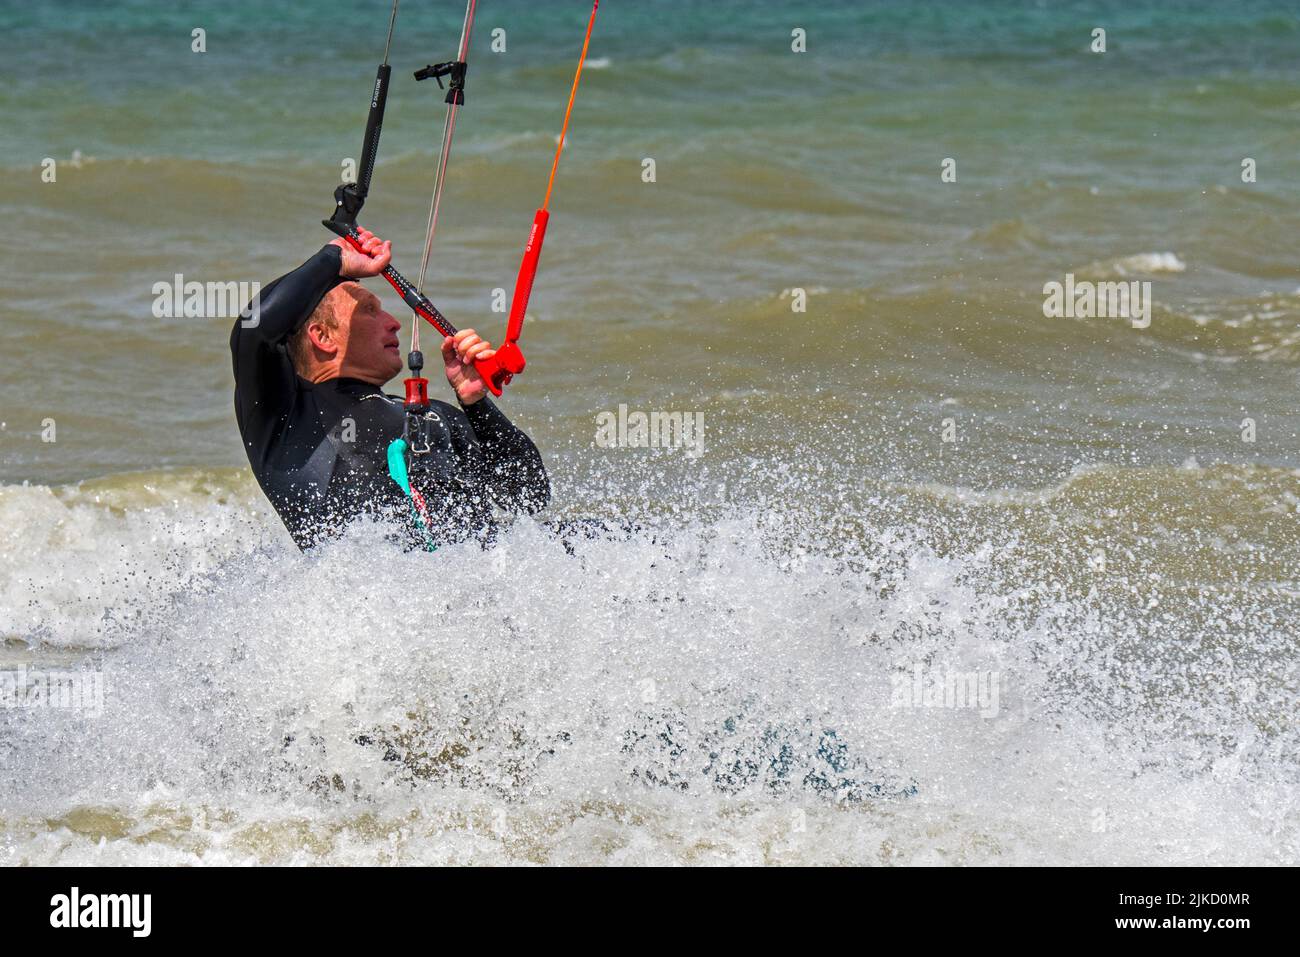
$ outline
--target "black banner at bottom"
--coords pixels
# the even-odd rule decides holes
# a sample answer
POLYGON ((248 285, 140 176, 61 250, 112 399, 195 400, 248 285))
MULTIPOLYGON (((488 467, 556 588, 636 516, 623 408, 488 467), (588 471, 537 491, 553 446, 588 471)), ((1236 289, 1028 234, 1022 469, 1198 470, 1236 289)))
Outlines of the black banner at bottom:
POLYGON ((764 939, 775 930, 884 940, 911 939, 927 946, 949 940, 968 943, 992 933, 995 941, 1098 940, 1232 947, 1273 941, 1288 925, 1289 872, 1259 869, 963 869, 745 871, 663 870, 601 874, 531 870, 328 869, 37 869, 0 870, 6 940, 10 944, 75 934, 81 940, 199 942, 220 945, 246 941, 335 944, 353 933, 370 936, 380 927, 401 931, 472 926, 489 930, 495 943, 517 932, 521 940, 573 938, 579 920, 592 929, 610 921, 662 934, 680 920, 703 921, 725 935, 729 947, 746 938, 764 939))

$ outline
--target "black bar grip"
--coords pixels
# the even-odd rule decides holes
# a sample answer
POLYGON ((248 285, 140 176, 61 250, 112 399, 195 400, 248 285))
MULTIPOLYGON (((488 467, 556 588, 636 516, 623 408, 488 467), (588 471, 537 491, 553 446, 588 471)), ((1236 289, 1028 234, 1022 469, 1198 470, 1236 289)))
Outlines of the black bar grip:
POLYGON ((377 154, 382 127, 391 72, 391 67, 385 63, 378 68, 364 136, 360 168, 358 173, 357 184, 363 201, 368 194, 377 154))

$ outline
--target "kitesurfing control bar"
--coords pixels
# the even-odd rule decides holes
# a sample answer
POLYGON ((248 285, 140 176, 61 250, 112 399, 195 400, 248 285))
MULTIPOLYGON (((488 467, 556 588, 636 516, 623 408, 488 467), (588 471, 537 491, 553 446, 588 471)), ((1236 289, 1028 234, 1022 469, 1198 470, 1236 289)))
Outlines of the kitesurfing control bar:
MULTIPOLYGON (((549 204, 561 155, 566 143, 568 128, 600 1, 594 0, 542 206, 536 212, 518 273, 504 340, 490 358, 475 360, 475 367, 491 394, 500 396, 505 385, 527 365, 518 343, 542 251, 549 215, 549 204)), ((468 0, 457 60, 426 66, 414 73, 417 80, 434 78, 442 88, 441 77, 449 77, 447 97, 448 110, 418 283, 413 283, 390 265, 381 273, 418 317, 422 317, 446 337, 454 337, 458 331, 422 292, 438 217, 438 210, 458 107, 464 104, 464 89, 470 33, 477 0, 468 0)), ((374 169, 390 77, 388 61, 399 0, 394 0, 383 62, 379 68, 370 107, 357 183, 337 187, 335 212, 323 224, 358 250, 363 251, 356 219, 366 199, 374 169)), ((422 397, 427 407, 427 392, 421 391, 419 369, 412 365, 412 378, 407 380, 407 407, 422 397)), ((411 358, 418 357, 422 367, 417 324, 413 329, 411 358)))
MULTIPOLYGON (((437 308, 430 300, 417 290, 414 284, 390 264, 383 270, 382 275, 389 283, 413 312, 427 321, 445 337, 455 337, 459 331, 437 308)), ((493 395, 498 396, 502 395, 502 386, 509 382, 509 376, 502 380, 502 368, 507 362, 497 362, 505 347, 487 360, 476 360, 474 366, 493 395)), ((327 221, 326 225, 344 239, 356 250, 364 251, 360 237, 356 227, 345 228, 327 221)), ((516 345, 511 353, 507 353, 508 368, 517 365, 522 369, 523 358, 516 345), (518 359, 513 358, 518 353, 518 359)))
MULTIPOLYGON (((383 62, 378 70, 363 143, 362 160, 357 183, 340 185, 335 192, 336 208, 330 219, 321 221, 325 227, 344 239, 358 251, 363 251, 356 219, 367 197, 374 168, 383 121, 391 69, 388 63, 399 0, 393 2, 383 62)), ((428 262, 429 251, 437 221, 437 209, 456 108, 464 103, 464 85, 467 67, 465 61, 476 0, 470 0, 463 29, 458 60, 430 66, 416 73, 417 80, 433 76, 442 86, 440 76, 450 76, 447 98, 449 115, 439 165, 439 174, 431 209, 429 233, 421 266, 422 277, 428 262)), ((390 265, 381 273, 416 316, 426 320, 445 337, 454 337, 458 330, 421 291, 419 287, 390 265)), ((494 395, 501 395, 501 383, 498 368, 481 360, 474 365, 494 395)), ((411 404, 413 382, 423 381, 421 404, 427 409, 427 380, 420 380, 419 369, 412 367, 413 378, 407 380, 407 405, 411 404)), ((423 359, 418 347, 418 329, 413 331, 411 356, 418 356, 421 368, 423 359)))
MULTIPOLYGON (((398 293, 411 309, 428 321, 445 336, 455 336, 458 330, 428 299, 416 290, 414 284, 389 264, 383 271, 382 275, 398 293)), ((365 252, 356 226, 345 227, 327 222, 326 225, 349 243, 356 251, 365 252)))

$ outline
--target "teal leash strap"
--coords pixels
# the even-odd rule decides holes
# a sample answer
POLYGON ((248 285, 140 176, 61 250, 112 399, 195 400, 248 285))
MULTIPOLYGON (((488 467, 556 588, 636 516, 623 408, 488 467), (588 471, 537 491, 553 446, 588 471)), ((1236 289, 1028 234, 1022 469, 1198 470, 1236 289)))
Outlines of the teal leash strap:
POLYGON ((402 489, 409 498, 411 492, 405 457, 407 446, 405 439, 399 438, 392 441, 387 448, 387 460, 389 475, 402 489))
POLYGON ((415 503, 410 483, 406 459, 407 443, 402 437, 392 441, 387 448, 387 460, 389 475, 402 489, 411 503, 412 514, 417 524, 424 533, 426 551, 436 551, 436 546, 433 542, 432 533, 423 520, 415 503))

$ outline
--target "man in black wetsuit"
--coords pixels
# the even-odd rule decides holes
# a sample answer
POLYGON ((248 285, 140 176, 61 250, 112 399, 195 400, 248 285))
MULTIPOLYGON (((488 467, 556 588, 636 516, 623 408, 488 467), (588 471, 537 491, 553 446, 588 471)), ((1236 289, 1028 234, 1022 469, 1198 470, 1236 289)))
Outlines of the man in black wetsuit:
POLYGON ((379 275, 391 259, 391 245, 362 230, 363 252, 338 238, 297 269, 270 284, 261 294, 259 308, 235 322, 230 341, 234 367, 236 416, 253 473, 299 547, 305 549, 334 534, 362 514, 393 520, 402 525, 401 537, 413 544, 443 543, 491 533, 494 509, 534 513, 549 503, 549 482, 538 449, 486 396, 486 388, 472 362, 493 355, 492 347, 468 329, 442 342, 442 357, 459 405, 432 400, 428 419, 432 446, 420 489, 428 508, 428 536, 413 517, 410 499, 389 475, 386 452, 391 441, 402 436, 405 416, 402 399, 385 395, 381 387, 403 369, 398 337, 400 323, 356 280, 379 275))

